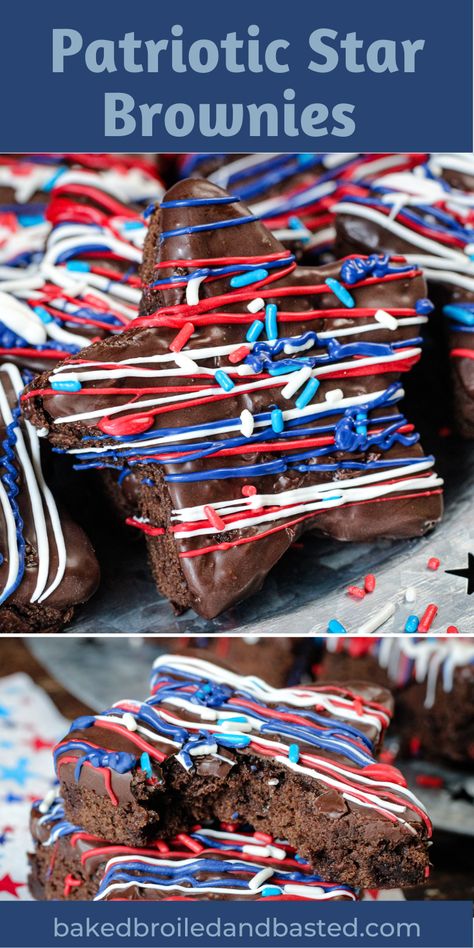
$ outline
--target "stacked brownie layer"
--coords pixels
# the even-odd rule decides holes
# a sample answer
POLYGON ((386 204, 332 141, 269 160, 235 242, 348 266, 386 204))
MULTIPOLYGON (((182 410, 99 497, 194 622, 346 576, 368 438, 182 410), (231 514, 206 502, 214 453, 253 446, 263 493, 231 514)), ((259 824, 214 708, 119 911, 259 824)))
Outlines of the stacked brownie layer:
MULTIPOLYGON (((394 887, 420 884, 427 874, 430 822, 422 806, 408 789, 399 771, 376 760, 393 707, 388 691, 362 682, 276 688, 253 676, 242 677, 218 665, 185 656, 161 656, 155 663, 150 697, 144 702, 122 701, 100 714, 79 718, 53 752, 66 821, 81 832, 119 846, 148 849, 179 840, 196 826, 242 824, 273 840, 285 840, 318 877, 354 887, 394 887)), ((36 888, 46 885, 43 840, 39 838, 36 888)))
POLYGON ((146 848, 128 847, 105 842, 68 822, 61 799, 35 804, 32 809, 31 829, 36 851, 30 855, 30 888, 36 899, 109 900, 258 900, 263 899, 278 900, 348 901, 357 899, 356 891, 348 886, 324 882, 288 844, 275 841, 269 836, 230 824, 214 824, 194 827, 189 833, 181 833, 168 843, 160 840, 146 848))

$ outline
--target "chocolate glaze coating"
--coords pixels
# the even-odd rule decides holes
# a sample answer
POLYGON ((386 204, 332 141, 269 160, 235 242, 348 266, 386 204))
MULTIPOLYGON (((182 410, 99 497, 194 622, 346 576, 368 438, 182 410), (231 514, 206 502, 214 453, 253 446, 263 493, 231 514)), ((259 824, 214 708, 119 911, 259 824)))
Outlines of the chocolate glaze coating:
MULTIPOLYGON (((9 522, 5 511, 13 510, 9 503, 17 504, 21 523, 20 534, 24 543, 25 566, 20 582, 0 607, 0 632, 56 631, 72 617, 73 607, 87 600, 96 590, 99 580, 99 567, 92 547, 82 530, 65 513, 61 513, 61 527, 66 553, 65 568, 59 585, 42 601, 31 602, 39 579, 39 571, 45 557, 49 558, 47 576, 44 582, 44 591, 55 581, 60 561, 60 556, 52 516, 41 488, 41 474, 33 470, 27 480, 25 464, 18 450, 18 434, 14 431, 12 436, 6 425, 3 412, 0 435, 2 450, 0 471, 3 487, 10 501, 4 510, 0 510, 0 549, 2 556, 0 567, 0 589, 3 594, 8 584, 11 555, 18 542, 9 535, 9 522), (39 518, 35 512, 33 494, 38 491, 38 509, 44 514, 47 536, 41 541, 39 518), (9 434, 11 441, 11 458, 5 447, 9 434)), ((17 404, 17 394, 7 367, 3 366, 0 370, 0 384, 12 411, 17 404)), ((30 465, 33 460, 32 449, 25 424, 21 428, 30 465)))

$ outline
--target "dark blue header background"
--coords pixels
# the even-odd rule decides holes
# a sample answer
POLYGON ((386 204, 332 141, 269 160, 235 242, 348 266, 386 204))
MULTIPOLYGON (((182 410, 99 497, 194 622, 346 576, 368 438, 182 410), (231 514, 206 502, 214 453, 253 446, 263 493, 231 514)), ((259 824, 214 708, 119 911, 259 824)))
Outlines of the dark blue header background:
POLYGON ((56 0, 30 4, 19 1, 3 5, 0 41, 0 151, 269 151, 408 151, 472 150, 472 0, 436 3, 431 0, 399 0, 391 4, 378 0, 333 0, 329 3, 303 1, 282 3, 275 0, 240 0, 236 3, 183 0, 178 4, 123 0, 85 0, 71 4, 56 0), (85 67, 83 54, 67 60, 64 74, 52 74, 52 27, 77 29, 83 36, 85 45, 98 38, 118 39, 131 30, 142 40, 168 38, 172 24, 183 25, 185 44, 204 37, 218 42, 231 30, 247 38, 247 26, 258 23, 262 42, 284 37, 291 43, 287 54, 290 73, 230 74, 220 69, 207 75, 162 73, 152 75, 123 72, 92 74, 85 67), (161 102, 164 109, 179 101, 197 109, 198 103, 276 103, 282 115, 284 89, 294 88, 296 115, 313 102, 323 102, 330 111, 338 103, 354 103, 355 132, 350 137, 337 137, 329 132, 319 138, 306 135, 251 138, 246 123, 237 137, 203 137, 197 123, 191 135, 174 138, 158 119, 152 137, 141 136, 139 104, 161 102), (313 30, 324 27, 339 31, 339 40, 353 30, 367 44, 377 39, 426 39, 425 49, 417 55, 415 73, 347 73, 342 64, 333 72, 318 74, 307 70, 311 54, 307 39, 313 30), (104 130, 104 96, 106 92, 127 93, 135 99, 137 123, 133 135, 106 137, 104 130))

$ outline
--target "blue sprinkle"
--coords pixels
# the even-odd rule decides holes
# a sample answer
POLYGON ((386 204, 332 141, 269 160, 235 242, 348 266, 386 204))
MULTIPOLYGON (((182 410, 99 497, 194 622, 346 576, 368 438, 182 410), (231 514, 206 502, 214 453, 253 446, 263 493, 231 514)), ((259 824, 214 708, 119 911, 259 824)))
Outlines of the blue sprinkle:
POLYGON ((234 821, 239 819, 239 812, 237 811, 233 811, 235 812, 231 815, 231 819, 234 820, 234 821))
POLYGON ((409 633, 413 633, 417 631, 419 623, 419 618, 415 615, 410 615, 407 619, 405 625, 404 631, 409 633))
POLYGON ((253 270, 231 277, 230 286, 233 288, 239 288, 244 287, 265 279, 268 275, 268 270, 261 268, 253 270))
POLYGON ((132 230, 139 229, 143 228, 143 223, 140 221, 129 220, 131 221, 126 221, 123 225, 124 229, 127 230, 132 230))
POLYGON ((152 776, 152 768, 149 753, 145 752, 141 754, 140 760, 140 764, 141 768, 146 774, 150 779, 152 776))
POLYGON ((40 306, 36 306, 32 308, 36 314, 45 325, 54 321, 52 316, 47 310, 40 306))
POLYGON ((418 315, 429 315, 434 309, 434 304, 427 298, 421 298, 415 302, 415 310, 418 315))
POLYGON ((349 308, 353 308, 355 305, 355 300, 349 292, 338 280, 331 278, 326 278, 325 283, 342 303, 349 308))
POLYGON ((284 429, 284 420, 282 411, 278 408, 274 408, 271 413, 271 425, 272 429, 275 433, 280 434, 284 429))
POLYGON ((216 736, 217 744, 230 747, 244 747, 249 745, 251 741, 251 738, 245 735, 239 734, 219 734, 214 736, 216 736))
POLYGON ((284 375, 288 374, 294 371, 298 371, 302 366, 297 364, 291 365, 276 362, 278 363, 273 364, 268 367, 268 371, 271 376, 275 376, 284 375))
POLYGON ((331 619, 328 624, 327 631, 333 634, 347 634, 347 631, 341 623, 336 619, 331 619))
POLYGON ((277 308, 275 304, 268 304, 265 309, 265 325, 267 337, 270 341, 274 341, 278 339, 277 314, 277 308))
POLYGON ((18 220, 22 227, 28 227, 37 225, 43 223, 44 219, 43 215, 19 215, 18 220))
POLYGON ((51 380, 51 387, 54 391, 63 392, 74 392, 78 391, 82 388, 81 383, 77 380, 51 380))
POLYGON ((291 216, 288 221, 289 228, 297 231, 301 230, 305 231, 305 235, 298 238, 301 243, 307 243, 310 239, 310 233, 308 229, 304 223, 299 217, 295 216, 291 216))
POLYGON ((58 179, 65 173, 66 169, 65 167, 61 167, 56 171, 48 182, 43 186, 43 190, 47 192, 51 191, 55 185, 58 179))
POLYGON ((277 896, 283 893, 283 889, 278 886, 269 885, 262 887, 261 895, 264 899, 266 897, 277 896))
POLYGON ((0 553, 0 567, 3 564, 4 560, 4 556, 0 553))
POLYGON ((469 309, 462 306, 454 305, 446 305, 443 309, 443 313, 449 318, 455 319, 457 323, 462 323, 468 326, 474 326, 474 312, 470 311, 469 309))
POLYGON ((300 167, 303 167, 314 164, 317 159, 315 154, 311 153, 302 153, 297 155, 297 162, 300 167))
POLYGON ((299 760, 300 753, 299 748, 297 744, 291 744, 289 747, 288 758, 291 763, 297 764, 299 760))
POLYGON ((234 383, 230 377, 225 371, 221 370, 217 370, 215 373, 215 379, 224 391, 229 392, 235 387, 234 383))
POLYGON ((71 271, 82 272, 90 272, 90 265, 84 261, 74 260, 66 262, 66 269, 71 271))
POLYGON ((260 320, 255 320, 250 326, 247 332, 246 337, 246 342, 253 342, 257 340, 261 333, 264 327, 264 323, 260 320))
POLYGON ((315 378, 311 378, 307 383, 299 396, 296 401, 296 407, 300 410, 307 406, 320 386, 320 382, 315 378))
POLYGON ((220 724, 231 721, 232 722, 247 723, 249 719, 245 716, 241 715, 235 715, 237 716, 218 718, 217 720, 217 724, 220 724))
POLYGON ((367 420, 366 415, 362 412, 357 412, 356 417, 356 431, 358 434, 367 435, 367 420))

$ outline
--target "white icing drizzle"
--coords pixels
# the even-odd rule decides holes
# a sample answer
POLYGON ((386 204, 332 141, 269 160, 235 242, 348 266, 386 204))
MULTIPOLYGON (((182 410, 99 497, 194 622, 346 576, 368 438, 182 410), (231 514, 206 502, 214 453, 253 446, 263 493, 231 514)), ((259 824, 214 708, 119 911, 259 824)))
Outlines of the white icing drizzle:
MULTIPOLYGON (((23 431, 18 424, 15 429, 16 442, 15 452, 31 508, 37 545, 38 564, 36 586, 29 602, 41 602, 48 598, 61 582, 65 573, 67 555, 58 511, 52 494, 45 481, 41 465, 40 444, 35 428, 25 419, 23 431), (57 556, 58 564, 56 573, 48 588, 46 588, 50 567, 50 547, 45 509, 49 515, 57 556)), ((9 501, 2 484, 0 494, 7 525, 9 571, 5 593, 18 576, 19 563, 15 525, 9 501)), ((16 396, 18 399, 23 389, 23 382, 19 371, 14 365, 2 364, 0 371, 7 374, 16 396)), ((5 387, 0 379, 0 409, 4 424, 8 425, 14 422, 5 387)))

